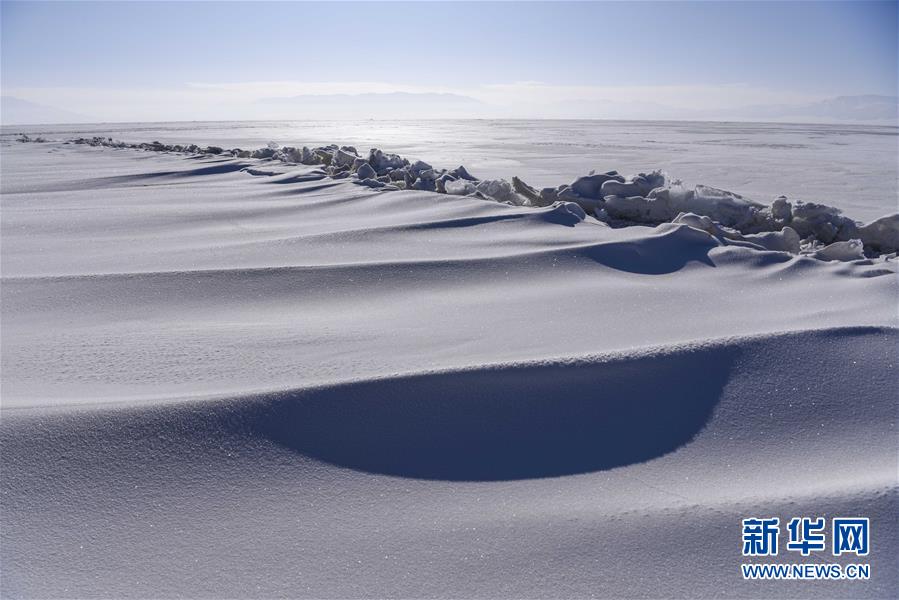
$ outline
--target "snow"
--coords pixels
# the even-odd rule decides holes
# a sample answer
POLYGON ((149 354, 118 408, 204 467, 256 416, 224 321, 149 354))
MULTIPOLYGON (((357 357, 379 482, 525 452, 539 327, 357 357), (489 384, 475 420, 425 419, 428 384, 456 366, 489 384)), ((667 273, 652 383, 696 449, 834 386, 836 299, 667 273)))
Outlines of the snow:
POLYGON ((593 170, 599 174, 615 168, 622 174, 661 171, 683 179, 689 190, 697 184, 708 184, 767 205, 777 196, 786 195, 792 200, 840 207, 847 216, 866 222, 897 211, 899 171, 896 155, 898 128, 893 126, 836 125, 711 122, 464 120, 409 121, 383 120, 334 121, 306 121, 109 124, 31 127, 2 127, 3 134, 28 133, 54 139, 100 135, 132 142, 152 140, 173 144, 193 143, 231 148, 258 148, 273 140, 282 146, 303 147, 349 142, 358 149, 381 148, 443 166, 463 164, 481 179, 520 177, 538 190, 574 180, 593 170))
MULTIPOLYGON (((348 175, 362 154, 354 149, 292 150, 294 156, 347 154, 345 170, 328 175, 331 165, 225 155, 196 155, 58 143, 19 143, 2 141, 2 418, 0 424, 2 597, 57 597, 892 597, 897 587, 896 342, 897 266, 889 257, 860 258, 858 240, 799 247, 801 232, 789 223, 773 231, 741 232, 707 215, 680 209, 667 223, 613 227, 567 201, 522 207, 449 192, 470 186, 505 195, 497 178, 443 180, 448 193, 365 187, 406 166, 402 159, 367 160, 377 178, 348 175), (870 516, 872 578, 869 582, 751 583, 739 579, 741 518, 765 516, 870 516)), ((745 213, 822 228, 842 215, 793 202, 759 206, 705 189, 698 196, 725 215, 745 213)), ((893 219, 860 227, 871 240, 890 233, 893 219)))
MULTIPOLYGON (((704 223, 700 228, 720 237, 720 233, 732 240, 749 241, 740 234, 748 234, 765 249, 770 242, 780 251, 796 249, 796 243, 786 243, 776 235, 759 235, 769 233, 802 238, 798 251, 817 257, 854 255, 854 250, 847 254, 847 245, 836 246, 829 254, 816 252, 819 245, 861 240, 860 226, 871 244, 860 241, 861 257, 884 255, 899 247, 899 212, 868 226, 841 215, 840 209, 824 205, 798 202, 794 207, 785 196, 779 196, 767 207, 729 191, 700 184, 688 191, 679 180, 673 182, 659 170, 623 178, 615 170, 597 176, 593 171, 571 183, 538 191, 519 178, 479 181, 462 166, 453 171, 439 170, 420 160, 412 162, 396 155, 385 155, 380 149, 372 148, 367 158, 362 158, 355 147, 332 144, 314 148, 279 147, 274 141, 250 154, 239 148, 201 147, 193 143, 187 146, 157 142, 127 143, 100 136, 76 138, 64 143, 98 147, 210 156, 229 155, 238 159, 245 156, 291 164, 319 164, 323 168, 315 173, 339 180, 354 175, 359 185, 383 191, 403 189, 470 196, 516 206, 544 207, 562 201, 579 205, 583 212, 616 227, 673 222, 684 213, 710 218, 718 229, 715 233, 704 223), (390 162, 403 166, 383 167, 384 156, 390 162), (471 183, 453 184, 457 180, 471 183)), ((47 143, 42 139, 22 134, 15 139, 21 143, 47 143)), ((264 174, 258 168, 243 166, 242 170, 255 174, 264 174)))
POLYGON ((477 191, 475 184, 470 181, 459 179, 458 180, 448 181, 444 183, 445 191, 447 194, 454 195, 461 195, 463 196, 473 194, 477 191))
POLYGON ((899 231, 899 213, 882 217, 858 228, 859 237, 863 244, 876 249, 884 253, 887 253, 899 251, 899 243, 897 243, 897 231, 899 231))
POLYGON ((864 259, 863 248, 861 240, 854 239, 847 241, 835 242, 813 253, 813 257, 825 260, 850 261, 864 259))

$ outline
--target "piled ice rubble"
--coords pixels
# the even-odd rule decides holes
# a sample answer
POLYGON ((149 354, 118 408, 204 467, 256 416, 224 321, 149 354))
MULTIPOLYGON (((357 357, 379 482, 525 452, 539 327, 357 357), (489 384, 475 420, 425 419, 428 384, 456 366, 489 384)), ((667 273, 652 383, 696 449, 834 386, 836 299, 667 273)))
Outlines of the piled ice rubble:
POLYGON ((477 180, 462 165, 453 170, 438 169, 422 161, 413 161, 375 148, 362 156, 353 146, 282 147, 275 143, 257 150, 225 149, 214 146, 170 145, 159 142, 128 144, 101 137, 74 139, 72 143, 156 151, 222 155, 320 166, 331 178, 349 178, 356 184, 382 190, 416 190, 475 197, 513 205, 543 207, 573 203, 586 213, 611 226, 654 225, 669 222, 680 223, 703 230, 728 243, 770 250, 807 254, 826 260, 852 260, 876 255, 896 253, 899 248, 899 212, 862 225, 842 215, 839 209, 816 203, 791 202, 782 195, 767 206, 728 191, 702 185, 689 189, 658 171, 624 177, 616 171, 592 172, 564 185, 535 189, 517 177, 510 182, 503 179, 477 180))
POLYGON ((24 143, 30 142, 35 143, 44 143, 48 141, 42 136, 32 137, 26 134, 20 134, 16 137, 16 141, 24 143))

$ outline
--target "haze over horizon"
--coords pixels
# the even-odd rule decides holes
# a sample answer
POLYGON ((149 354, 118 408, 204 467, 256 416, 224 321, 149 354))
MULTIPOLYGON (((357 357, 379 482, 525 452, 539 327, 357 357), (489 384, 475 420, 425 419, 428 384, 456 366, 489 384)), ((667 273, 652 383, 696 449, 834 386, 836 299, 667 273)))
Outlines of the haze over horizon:
POLYGON ((897 116, 897 2, 765 3, 564 3, 533 2, 417 3, 361 2, 297 3, 205 3, 3 2, 2 6, 2 123, 54 122, 368 118, 555 118, 808 120, 895 123, 897 116))

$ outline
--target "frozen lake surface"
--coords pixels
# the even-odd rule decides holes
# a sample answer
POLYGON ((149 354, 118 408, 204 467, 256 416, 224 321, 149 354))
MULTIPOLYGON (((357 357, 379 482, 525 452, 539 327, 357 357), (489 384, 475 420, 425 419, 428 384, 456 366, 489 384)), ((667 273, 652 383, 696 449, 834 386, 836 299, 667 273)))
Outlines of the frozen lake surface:
POLYGON ((360 121, 199 122, 187 123, 148 123, 3 127, 3 134, 24 132, 54 139, 82 136, 108 136, 128 142, 147 142, 213 144, 228 147, 256 148, 273 141, 283 145, 347 144, 362 149, 377 147, 449 169, 462 163, 479 178, 521 177, 536 188, 567 183, 591 170, 604 171, 614 169, 626 174, 661 169, 689 185, 704 184, 727 189, 766 204, 780 194, 791 199, 837 206, 854 219, 868 221, 897 210, 897 165, 899 128, 886 126, 744 123, 617 121, 555 121, 481 120, 397 121, 366 120, 360 121))

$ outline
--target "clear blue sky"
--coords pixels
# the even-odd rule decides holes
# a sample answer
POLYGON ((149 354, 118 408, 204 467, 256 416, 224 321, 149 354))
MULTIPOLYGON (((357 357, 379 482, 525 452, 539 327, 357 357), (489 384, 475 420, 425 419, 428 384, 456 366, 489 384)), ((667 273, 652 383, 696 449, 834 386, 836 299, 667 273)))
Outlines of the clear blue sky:
MULTIPOLYGON (((805 95, 897 94, 897 2, 824 2, 440 3, 285 3, 178 2, 58 3, 2 1, 2 86, 5 94, 25 90, 34 95, 37 88, 88 88, 121 90, 178 90, 195 83, 244 84, 251 82, 369 82, 460 90, 516 82, 539 82, 548 86, 710 86, 733 85, 805 95)), ((73 93, 67 104, 87 97, 73 93)))

